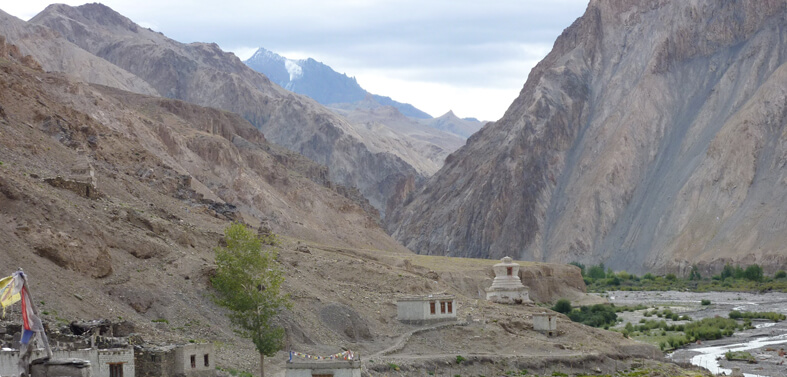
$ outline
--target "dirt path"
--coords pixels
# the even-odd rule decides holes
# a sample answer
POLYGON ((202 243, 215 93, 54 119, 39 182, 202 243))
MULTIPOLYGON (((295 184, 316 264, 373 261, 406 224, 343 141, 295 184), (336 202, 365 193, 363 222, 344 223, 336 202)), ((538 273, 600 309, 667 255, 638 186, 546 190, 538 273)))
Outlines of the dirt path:
POLYGON ((370 355, 370 357, 376 357, 383 356, 402 350, 412 335, 451 326, 466 325, 466 323, 462 322, 450 321, 452 322, 444 322, 416 329, 402 335, 398 337, 394 345, 385 349, 374 354, 370 355))

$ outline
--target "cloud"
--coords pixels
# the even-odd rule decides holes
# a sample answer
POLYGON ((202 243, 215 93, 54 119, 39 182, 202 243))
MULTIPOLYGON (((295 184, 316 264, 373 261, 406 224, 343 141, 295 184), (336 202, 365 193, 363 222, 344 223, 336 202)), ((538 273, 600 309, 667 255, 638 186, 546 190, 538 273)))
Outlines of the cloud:
MULTIPOLYGON (((430 89, 435 92, 424 96, 424 102, 442 103, 444 95, 463 103, 472 102, 460 98, 451 91, 474 98, 480 92, 507 102, 483 113, 501 113, 512 101, 511 95, 491 95, 499 90, 517 95, 531 67, 548 52, 557 36, 585 11, 587 0, 552 0, 548 1, 500 0, 485 2, 474 0, 307 0, 265 1, 225 0, 220 1, 188 0, 103 0, 105 4, 136 22, 182 42, 215 42, 243 59, 249 57, 257 47, 263 47, 291 58, 312 57, 350 76, 357 76, 364 86, 389 79, 386 87, 403 89, 401 95, 385 91, 385 85, 367 90, 416 104, 416 98, 430 89), (364 84, 360 77, 379 77, 364 84), (409 94, 404 92, 404 88, 420 91, 409 94)), ((26 20, 48 4, 39 0, 0 0, 0 9, 26 20)), ((70 6, 82 3, 65 0, 70 6)), ((489 117, 480 113, 467 116, 489 117)))

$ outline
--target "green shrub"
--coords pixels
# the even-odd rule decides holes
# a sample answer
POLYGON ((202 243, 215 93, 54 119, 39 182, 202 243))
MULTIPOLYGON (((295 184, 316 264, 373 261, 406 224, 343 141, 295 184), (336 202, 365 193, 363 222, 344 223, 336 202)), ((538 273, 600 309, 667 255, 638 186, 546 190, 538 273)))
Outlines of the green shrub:
POLYGON ((572 310, 571 302, 567 299, 559 299, 556 303, 552 308, 552 310, 553 310, 560 313, 567 314, 571 312, 572 310))
POLYGON ((702 299, 701 301, 701 305, 706 306, 710 305, 711 303, 711 301, 707 299, 702 299))
POLYGON ((781 270, 775 273, 777 274, 774 275, 774 279, 780 279, 787 278, 787 272, 783 271, 785 270, 781 270))
POLYGON ((719 339, 723 337, 732 335, 736 329, 744 329, 746 326, 739 324, 735 319, 715 317, 717 318, 705 318, 699 321, 692 322, 684 326, 684 331, 688 339, 692 341, 701 340, 710 340, 719 339))
POLYGON ((465 359, 465 358, 460 355, 457 355, 456 358, 456 363, 459 364, 467 359, 465 359))
POLYGON ((608 305, 599 304, 591 306, 582 306, 579 310, 575 310, 567 314, 571 320, 575 322, 579 322, 592 327, 603 327, 607 328, 611 325, 615 324, 617 320, 617 316, 614 308, 608 305))

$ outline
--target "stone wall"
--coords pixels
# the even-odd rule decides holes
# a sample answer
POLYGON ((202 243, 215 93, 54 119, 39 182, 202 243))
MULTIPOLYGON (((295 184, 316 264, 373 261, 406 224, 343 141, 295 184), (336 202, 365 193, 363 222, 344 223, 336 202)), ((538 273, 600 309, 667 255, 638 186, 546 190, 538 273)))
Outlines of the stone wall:
POLYGON ((211 377, 215 374, 213 348, 213 344, 186 344, 176 348, 175 353, 175 370, 176 374, 182 374, 189 377, 211 377))
POLYGON ((173 345, 169 347, 151 347, 138 349, 135 353, 136 377, 173 377, 175 374, 175 369, 176 359, 173 345))
POLYGON ((321 374, 330 375, 334 377, 361 377, 360 361, 352 361, 313 362, 293 363, 287 363, 286 368, 285 377, 310 377, 321 374))

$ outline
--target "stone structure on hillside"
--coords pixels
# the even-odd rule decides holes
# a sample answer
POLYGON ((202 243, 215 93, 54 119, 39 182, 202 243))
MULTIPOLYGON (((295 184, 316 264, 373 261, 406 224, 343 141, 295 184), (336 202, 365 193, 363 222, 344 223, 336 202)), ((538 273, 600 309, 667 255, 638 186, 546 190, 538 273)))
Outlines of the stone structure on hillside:
POLYGON ((495 277, 491 286, 486 292, 486 299, 495 303, 513 304, 530 303, 528 288, 523 285, 519 276, 520 265, 513 262, 510 257, 504 257, 501 262, 493 266, 495 277))
POLYGON ((137 366, 136 377, 172 377, 176 376, 197 377, 211 377, 215 375, 213 344, 185 344, 177 345, 146 347, 138 347, 135 353, 135 362, 137 366))
POLYGON ((435 322, 457 320, 455 296, 444 294, 436 294, 426 296, 414 296, 404 297, 397 300, 397 318, 400 322, 417 325, 435 322))
POLYGON ((286 365, 285 377, 361 377, 361 364, 360 360, 320 361, 302 361, 288 362, 286 365))
POLYGON ((557 335, 557 314, 553 313, 539 313, 533 315, 533 329, 551 337, 557 335))

